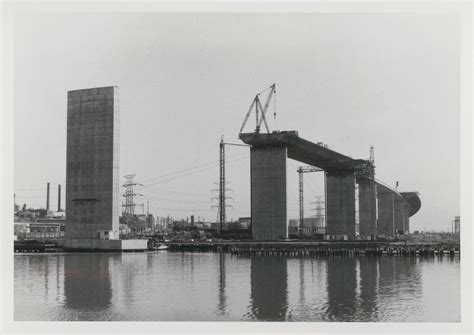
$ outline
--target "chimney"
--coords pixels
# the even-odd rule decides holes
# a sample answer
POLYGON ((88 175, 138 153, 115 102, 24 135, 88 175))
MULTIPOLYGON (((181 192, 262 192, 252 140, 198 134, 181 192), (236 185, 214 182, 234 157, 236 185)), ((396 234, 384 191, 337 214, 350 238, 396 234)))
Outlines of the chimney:
POLYGON ((50 184, 48 181, 47 186, 47 195, 46 210, 49 210, 49 206, 50 194, 50 184))
POLYGON ((61 186, 59 183, 58 188, 58 212, 62 211, 61 210, 61 186))

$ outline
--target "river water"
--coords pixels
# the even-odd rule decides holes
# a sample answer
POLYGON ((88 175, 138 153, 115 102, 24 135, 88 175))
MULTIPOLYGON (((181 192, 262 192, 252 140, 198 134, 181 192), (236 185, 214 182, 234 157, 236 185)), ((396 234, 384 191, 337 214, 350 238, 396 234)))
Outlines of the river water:
POLYGON ((460 262, 458 256, 405 257, 387 256, 339 256, 304 258, 273 256, 238 257, 222 253, 183 253, 159 251, 142 253, 72 253, 50 254, 19 254, 14 256, 14 317, 16 321, 35 320, 82 320, 165 321, 374 321, 409 321, 460 322, 460 262))

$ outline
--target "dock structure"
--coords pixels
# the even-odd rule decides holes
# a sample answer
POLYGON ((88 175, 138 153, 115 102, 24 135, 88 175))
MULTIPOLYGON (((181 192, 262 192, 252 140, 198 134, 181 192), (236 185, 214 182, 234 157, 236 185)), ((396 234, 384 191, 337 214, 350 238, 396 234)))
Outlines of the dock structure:
POLYGON ((297 257, 329 256, 334 255, 382 255, 405 256, 428 255, 453 255, 460 254, 460 244, 455 244, 441 243, 409 244, 389 242, 372 242, 368 241, 350 242, 322 242, 316 241, 312 242, 304 241, 284 242, 254 241, 249 242, 237 241, 230 241, 226 242, 175 242, 163 243, 168 246, 170 251, 183 252, 227 252, 237 256, 262 255, 271 255, 297 257))
POLYGON ((66 201, 66 216, 64 250, 112 250, 116 251, 133 250, 145 250, 147 246, 147 240, 130 240, 124 241, 119 239, 119 219, 120 203, 119 166, 120 113, 118 87, 105 87, 68 91, 67 129, 66 201))
POLYGON ((371 160, 355 159, 341 154, 322 145, 310 142, 298 136, 296 131, 275 131, 271 133, 240 133, 239 138, 245 143, 251 146, 250 154, 252 236, 254 240, 280 240, 288 237, 288 230, 286 208, 287 199, 286 192, 286 159, 289 158, 325 170, 326 234, 336 238, 341 237, 354 240, 357 235, 368 236, 383 235, 390 236, 409 233, 409 217, 415 214, 420 208, 421 202, 417 192, 401 193, 375 180, 375 167, 371 160))

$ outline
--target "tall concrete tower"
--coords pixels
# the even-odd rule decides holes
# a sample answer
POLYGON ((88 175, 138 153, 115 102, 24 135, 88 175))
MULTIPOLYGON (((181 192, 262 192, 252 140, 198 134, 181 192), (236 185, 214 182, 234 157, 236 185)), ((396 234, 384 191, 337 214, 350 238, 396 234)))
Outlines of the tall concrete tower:
POLYGON ((66 222, 65 239, 118 239, 119 223, 120 196, 119 183, 119 108, 118 87, 97 88, 68 91, 67 140, 66 202, 66 222))

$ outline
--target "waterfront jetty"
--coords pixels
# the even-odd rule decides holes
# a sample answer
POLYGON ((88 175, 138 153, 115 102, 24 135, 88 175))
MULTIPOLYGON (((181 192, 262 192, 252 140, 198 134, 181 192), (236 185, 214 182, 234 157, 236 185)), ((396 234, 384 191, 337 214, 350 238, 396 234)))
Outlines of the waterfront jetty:
POLYGON ((64 251, 60 243, 52 241, 27 240, 23 241, 14 241, 14 252, 27 252, 29 253, 34 252, 57 252, 64 251))
MULTIPOLYGON (((428 255, 460 255, 460 245, 451 243, 410 243, 386 241, 267 241, 221 241, 159 242, 161 248, 157 248, 156 243, 148 242, 148 251, 163 250, 174 252, 223 252, 238 256, 261 255, 274 255, 294 257, 305 257, 339 255, 361 255, 405 256, 428 255)), ((57 242, 32 240, 28 241, 15 241, 14 252, 59 252, 64 251, 61 244, 57 242)))
POLYGON ((255 241, 248 242, 238 241, 224 241, 220 242, 165 242, 169 251, 194 252, 227 252, 237 256, 246 256, 255 254, 262 255, 273 255, 303 257, 310 257, 318 255, 381 255, 404 256, 427 255, 441 255, 445 254, 452 255, 460 254, 460 246, 456 244, 439 243, 435 244, 406 244, 402 242, 350 241, 337 242, 299 241, 286 242, 288 241, 275 242, 263 241, 259 242, 255 241))

